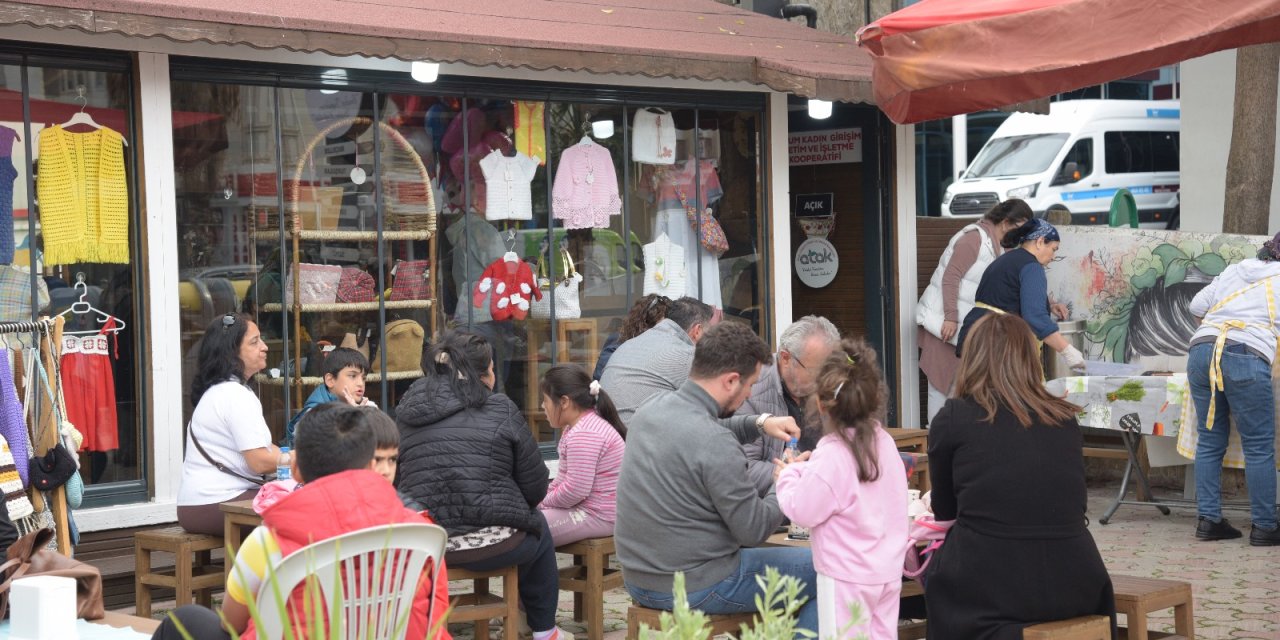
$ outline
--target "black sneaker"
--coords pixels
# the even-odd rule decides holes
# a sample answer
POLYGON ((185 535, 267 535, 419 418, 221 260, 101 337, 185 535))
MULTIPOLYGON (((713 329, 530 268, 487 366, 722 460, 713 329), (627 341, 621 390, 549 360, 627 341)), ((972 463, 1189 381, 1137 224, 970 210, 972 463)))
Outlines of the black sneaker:
POLYGON ((1255 526, 1252 527, 1249 538, 1250 545, 1255 546, 1280 546, 1280 526, 1274 527, 1268 530, 1255 526))
MULTIPOLYGON (((1234 539, 1242 537, 1242 532, 1230 525, 1229 521, 1223 519, 1216 523, 1204 516, 1199 516, 1195 536, 1198 540, 1211 541, 1234 539)), ((1276 537, 1276 542, 1270 544, 1280 544, 1280 537, 1276 537)), ((1279 536, 1280 534, 1272 534, 1279 536)))

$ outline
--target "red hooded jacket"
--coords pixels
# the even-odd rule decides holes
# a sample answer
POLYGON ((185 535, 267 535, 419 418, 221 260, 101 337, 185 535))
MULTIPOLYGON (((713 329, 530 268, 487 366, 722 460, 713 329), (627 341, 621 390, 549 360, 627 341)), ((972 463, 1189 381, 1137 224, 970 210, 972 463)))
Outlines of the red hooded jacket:
MULTIPOLYGON (((374 526, 398 523, 433 523, 428 517, 405 508, 392 485, 375 472, 368 470, 354 470, 327 476, 306 484, 285 498, 267 508, 262 514, 264 523, 273 533, 284 558, 302 547, 349 532, 374 526)), ((429 602, 431 572, 424 571, 415 598, 405 638, 425 638, 431 626, 441 623, 433 640, 451 640, 450 634, 441 622, 448 607, 448 579, 443 561, 435 574, 434 600, 429 602)), ((305 621, 295 621, 295 636, 306 637, 305 621)), ((299 586, 291 597, 300 611, 303 587, 299 586)), ((241 639, 255 640, 252 620, 241 639)))

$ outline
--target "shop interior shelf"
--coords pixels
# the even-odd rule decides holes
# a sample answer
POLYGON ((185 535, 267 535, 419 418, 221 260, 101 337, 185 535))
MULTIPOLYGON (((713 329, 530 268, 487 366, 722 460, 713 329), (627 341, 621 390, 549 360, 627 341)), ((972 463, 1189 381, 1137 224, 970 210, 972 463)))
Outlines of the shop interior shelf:
MULTIPOLYGON (((377 240, 379 236, 376 231, 324 230, 304 230, 298 233, 300 240, 341 241, 352 241, 377 240)), ((382 238, 387 241, 425 241, 431 238, 433 232, 425 231, 394 231, 388 230, 382 232, 382 238)), ((259 230, 252 233, 257 241, 269 241, 276 240, 281 235, 275 230, 259 230)), ((293 231, 285 230, 285 237, 292 237, 293 231)))
MULTIPOLYGON (((375 383, 384 381, 395 381, 417 379, 424 375, 423 370, 413 371, 396 371, 385 374, 378 372, 368 373, 365 378, 366 383, 375 383)), ((265 374, 258 374, 254 376, 254 381, 261 384, 275 386, 282 386, 293 381, 285 376, 273 378, 265 374)), ((315 387, 323 383, 323 376, 305 376, 300 378, 303 385, 315 387)))
MULTIPOLYGON (((301 311, 305 313, 349 311, 375 311, 379 309, 379 302, 347 303, 301 304, 301 311)), ((429 308, 432 304, 432 300, 398 300, 382 302, 387 310, 420 309, 429 308)), ((287 308, 291 309, 293 305, 283 305, 279 303, 265 303, 261 308, 265 313, 279 312, 287 308)))

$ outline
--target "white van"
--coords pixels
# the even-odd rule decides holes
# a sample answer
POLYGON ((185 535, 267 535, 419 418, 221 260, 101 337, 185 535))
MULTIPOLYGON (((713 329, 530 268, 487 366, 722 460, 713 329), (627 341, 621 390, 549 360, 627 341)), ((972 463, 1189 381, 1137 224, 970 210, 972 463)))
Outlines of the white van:
POLYGON ((1178 101, 1096 100, 1072 100, 1051 103, 1049 115, 1014 113, 999 127, 958 180, 945 190, 941 206, 943 216, 983 215, 997 202, 1020 197, 1039 215, 1052 208, 1069 210, 1074 224, 1107 224, 1111 200, 1119 188, 1128 189, 1135 198, 1142 226, 1164 228, 1178 204, 1180 107, 1178 101))

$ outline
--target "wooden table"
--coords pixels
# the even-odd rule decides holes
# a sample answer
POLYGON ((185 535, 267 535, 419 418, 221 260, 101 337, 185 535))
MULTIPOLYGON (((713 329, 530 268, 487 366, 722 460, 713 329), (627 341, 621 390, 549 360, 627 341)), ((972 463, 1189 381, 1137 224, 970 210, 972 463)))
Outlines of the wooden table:
POLYGON ((903 451, 922 454, 927 453, 927 439, 928 431, 924 429, 886 428, 884 429, 892 436, 899 451, 903 451))
POLYGON ((252 500, 224 502, 219 506, 224 515, 224 544, 225 550, 224 571, 228 579, 234 563, 234 557, 246 536, 246 527, 250 530, 262 523, 262 517, 252 509, 252 500))
POLYGON ((93 624, 100 624, 116 628, 129 628, 137 632, 148 635, 152 635, 161 623, 160 621, 111 611, 106 611, 103 619, 87 621, 93 624))

